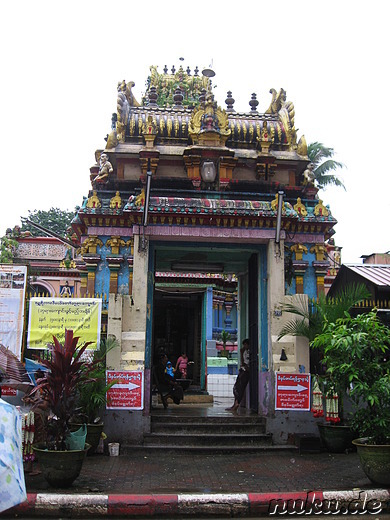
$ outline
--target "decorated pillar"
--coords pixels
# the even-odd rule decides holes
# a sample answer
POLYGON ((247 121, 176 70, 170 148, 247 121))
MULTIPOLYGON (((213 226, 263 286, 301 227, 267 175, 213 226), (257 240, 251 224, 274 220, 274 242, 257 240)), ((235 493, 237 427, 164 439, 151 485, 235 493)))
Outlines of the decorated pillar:
POLYGON ((223 328, 223 301, 220 300, 218 303, 218 327, 223 328))
POLYGON ((213 292, 213 325, 216 329, 218 326, 218 298, 215 292, 213 292))
POLYGON ((121 264, 123 261, 123 255, 119 254, 120 248, 125 246, 126 242, 118 236, 112 236, 105 244, 111 248, 111 254, 106 257, 109 266, 110 272, 109 293, 118 293, 118 274, 121 264))
POLYGON ((101 259, 100 253, 98 253, 97 248, 102 246, 103 242, 96 236, 89 236, 82 244, 81 249, 81 253, 86 266, 87 276, 86 291, 86 295, 94 296, 95 292, 95 282, 96 272, 97 266, 101 259))
POLYGON ((94 257, 88 257, 84 256, 86 263, 87 275, 86 292, 85 296, 90 297, 94 297, 95 291, 95 286, 96 272, 97 266, 100 261, 100 256, 94 257))
POLYGON ((225 304, 226 313, 225 322, 225 328, 227 329, 231 329, 232 321, 230 315, 233 305, 233 296, 229 294, 225 297, 224 305, 225 304))
POLYGON ((329 266, 329 262, 327 258, 327 249, 325 244, 316 244, 310 248, 310 252, 315 254, 316 260, 312 262, 312 264, 315 270, 317 286, 317 296, 325 293, 324 285, 325 277, 327 273, 329 266))
POLYGON ((191 181, 195 188, 199 188, 201 183, 200 167, 201 163, 201 155, 197 154, 193 154, 189 155, 185 155, 183 157, 188 177, 191 181))
POLYGON ((268 128, 267 121, 263 121, 262 129, 257 122, 256 134, 257 146, 260 150, 258 153, 256 164, 256 174, 258 179, 268 181, 275 175, 277 167, 276 168, 275 159, 269 152, 270 148, 274 141, 274 128, 272 127, 268 128))
POLYGON ((308 252, 307 247, 303 244, 297 243, 290 247, 291 251, 295 254, 295 258, 293 261, 293 267, 296 285, 296 294, 304 294, 304 277, 306 270, 308 266, 308 261, 303 260, 303 254, 308 252))
POLYGON ((129 294, 132 295, 133 291, 133 270, 134 250, 134 238, 132 238, 126 242, 126 246, 131 248, 130 249, 130 255, 127 259, 127 261, 129 269, 129 294))
POLYGON ((110 271, 109 292, 110 293, 114 293, 115 295, 118 291, 118 274, 121 264, 124 258, 118 255, 118 257, 114 257, 110 256, 107 257, 107 261, 109 266, 110 271))
POLYGON ((78 266, 79 270, 81 279, 80 282, 80 297, 86 297, 87 293, 87 269, 85 264, 78 266))
POLYGON ((224 156, 220 158, 219 165, 219 181, 220 189, 222 189, 229 185, 233 177, 233 171, 237 163, 238 159, 233 156, 224 156))

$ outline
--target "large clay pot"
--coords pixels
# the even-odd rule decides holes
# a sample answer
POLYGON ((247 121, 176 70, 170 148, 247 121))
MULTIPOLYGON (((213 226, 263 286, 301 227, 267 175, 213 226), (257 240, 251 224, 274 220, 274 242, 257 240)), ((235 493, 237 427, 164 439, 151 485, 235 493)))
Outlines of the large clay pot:
POLYGON ((357 448, 357 450, 363 470, 366 475, 373 483, 383 485, 390 485, 390 437, 388 440, 388 444, 382 445, 378 445, 370 444, 370 438, 359 438, 352 441, 357 448))
POLYGON ((45 444, 39 444, 33 445, 33 449, 38 459, 39 465, 43 475, 46 480, 52 487, 61 488, 65 488, 70 487, 80 474, 84 460, 90 445, 86 443, 84 450, 70 450, 64 451, 48 450, 45 444))
POLYGON ((322 424, 318 424, 319 433, 322 444, 329 452, 334 453, 342 453, 353 448, 352 442, 355 437, 356 439, 356 434, 352 432, 349 426, 339 425, 322 424))

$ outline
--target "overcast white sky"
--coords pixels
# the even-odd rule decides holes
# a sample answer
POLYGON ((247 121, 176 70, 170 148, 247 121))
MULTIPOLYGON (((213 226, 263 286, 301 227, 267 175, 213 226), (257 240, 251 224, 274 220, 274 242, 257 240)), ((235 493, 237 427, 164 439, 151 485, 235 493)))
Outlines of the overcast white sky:
POLYGON ((0 3, 2 26, 0 31, 2 79, 0 86, 2 169, 2 188, 0 194, 0 236, 31 210, 55 207, 70 210, 81 204, 90 187, 89 169, 94 163, 94 151, 105 146, 104 136, 110 131, 111 113, 116 112, 117 82, 135 80, 134 96, 140 100, 151 65, 179 67, 179 57, 185 57, 185 66, 202 68, 213 60, 216 99, 223 108, 227 90, 232 90, 236 111, 248 111, 252 91, 258 95, 260 113, 269 107, 271 88, 287 90, 287 100, 294 102, 298 137, 305 134, 307 142, 320 141, 336 150, 335 158, 347 166, 340 174, 348 190, 328 189, 320 194, 338 221, 335 238, 336 244, 343 247, 341 261, 361 263, 360 255, 390 250, 388 223, 390 190, 387 127, 389 120, 389 28, 390 2, 383 0, 362 1, 316 0, 241 1, 232 3, 217 0, 192 2, 165 1, 79 0, 19 0, 0 3))

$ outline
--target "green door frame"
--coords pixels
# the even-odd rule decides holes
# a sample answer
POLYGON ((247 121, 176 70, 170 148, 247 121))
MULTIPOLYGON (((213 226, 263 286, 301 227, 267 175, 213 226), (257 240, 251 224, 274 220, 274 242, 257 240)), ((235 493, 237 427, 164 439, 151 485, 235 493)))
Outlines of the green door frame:
POLYGON ((152 341, 153 309, 155 270, 155 250, 153 246, 150 246, 149 253, 148 263, 147 284, 147 301, 146 324, 145 352, 145 369, 151 369, 152 361, 152 341))
POLYGON ((207 321, 207 291, 204 291, 201 309, 202 309, 201 324, 201 364, 200 385, 202 391, 206 390, 206 373, 207 369, 206 348, 206 343, 207 321))

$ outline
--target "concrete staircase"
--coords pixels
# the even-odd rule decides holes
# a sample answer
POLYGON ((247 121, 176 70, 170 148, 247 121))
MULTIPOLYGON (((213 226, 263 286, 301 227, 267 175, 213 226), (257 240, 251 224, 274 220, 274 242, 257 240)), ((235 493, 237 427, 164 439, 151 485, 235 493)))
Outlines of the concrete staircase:
POLYGON ((194 452, 233 452, 290 449, 296 449, 296 446, 273 446, 272 441, 272 435, 266 433, 265 419, 256 415, 250 416, 238 416, 229 414, 228 416, 183 416, 168 414, 166 415, 155 415, 151 417, 151 433, 144 435, 143 445, 133 446, 121 445, 121 454, 130 453, 135 450, 176 450, 179 446, 181 450, 186 450, 194 452))

